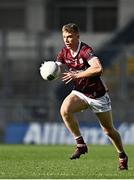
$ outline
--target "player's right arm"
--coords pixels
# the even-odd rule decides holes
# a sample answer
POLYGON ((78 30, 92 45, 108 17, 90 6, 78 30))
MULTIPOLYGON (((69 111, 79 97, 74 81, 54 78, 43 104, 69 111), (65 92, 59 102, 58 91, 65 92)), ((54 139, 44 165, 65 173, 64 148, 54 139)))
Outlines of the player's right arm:
POLYGON ((60 68, 62 73, 63 71, 64 73, 64 49, 65 48, 61 49, 59 53, 57 54, 56 61, 56 65, 57 63, 60 68))

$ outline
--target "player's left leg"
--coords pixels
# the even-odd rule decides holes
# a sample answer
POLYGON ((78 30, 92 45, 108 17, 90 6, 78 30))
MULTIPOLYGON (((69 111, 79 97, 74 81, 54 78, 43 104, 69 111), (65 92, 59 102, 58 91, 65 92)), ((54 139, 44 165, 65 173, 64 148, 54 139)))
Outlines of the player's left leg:
POLYGON ((121 137, 118 131, 114 128, 112 116, 112 112, 111 111, 107 111, 107 112, 96 113, 97 116, 99 120, 100 125, 102 128, 102 129, 106 135, 107 135, 111 142, 114 146, 119 154, 119 169, 122 170, 128 169, 128 164, 127 166, 128 160, 128 158, 124 150, 122 142, 121 137))

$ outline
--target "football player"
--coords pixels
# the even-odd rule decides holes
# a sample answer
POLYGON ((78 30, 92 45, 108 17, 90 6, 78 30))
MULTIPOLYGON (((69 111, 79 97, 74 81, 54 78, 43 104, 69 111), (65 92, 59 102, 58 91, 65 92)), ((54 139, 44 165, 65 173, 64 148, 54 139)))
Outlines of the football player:
POLYGON ((62 29, 63 40, 65 45, 58 54, 56 62, 61 67, 63 63, 69 68, 68 72, 63 73, 62 79, 66 84, 73 80, 74 84, 74 88, 68 96, 64 100, 61 106, 60 112, 63 120, 66 126, 76 141, 76 148, 74 152, 70 158, 72 160, 78 158, 83 154, 87 153, 88 149, 83 137, 82 136, 80 131, 78 122, 74 116, 75 113, 85 109, 89 108, 96 114, 99 123, 102 129, 116 149, 118 153, 119 157, 119 169, 124 170, 128 169, 128 158, 124 150, 119 132, 114 128, 112 117, 111 102, 110 98, 108 94, 108 90, 107 88, 101 79, 102 71, 103 73, 103 68, 99 59, 94 53, 92 48, 88 45, 80 40, 80 35, 79 28, 75 23, 70 23, 63 26, 62 29))

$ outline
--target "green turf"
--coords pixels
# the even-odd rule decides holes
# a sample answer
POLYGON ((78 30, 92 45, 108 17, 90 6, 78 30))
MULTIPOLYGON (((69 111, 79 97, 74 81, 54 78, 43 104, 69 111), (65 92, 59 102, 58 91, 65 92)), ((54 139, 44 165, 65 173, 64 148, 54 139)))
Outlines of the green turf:
POLYGON ((72 146, 52 146, 22 145, 0 145, 0 179, 10 179, 8 178, 16 179, 14 178, 21 179, 25 178, 30 179, 71 179, 127 179, 134 178, 134 146, 126 146, 125 148, 129 156, 129 170, 121 172, 117 170, 118 161, 117 160, 117 155, 112 145, 93 145, 89 146, 89 152, 87 155, 83 155, 80 159, 71 161, 69 158, 70 154, 72 154, 74 147, 72 146))

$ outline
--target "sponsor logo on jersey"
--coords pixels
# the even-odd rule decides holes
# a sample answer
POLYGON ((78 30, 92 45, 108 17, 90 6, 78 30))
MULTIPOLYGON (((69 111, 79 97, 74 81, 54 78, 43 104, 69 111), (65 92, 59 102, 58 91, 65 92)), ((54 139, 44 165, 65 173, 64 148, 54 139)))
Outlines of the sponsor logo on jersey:
POLYGON ((80 58, 79 61, 80 64, 84 64, 82 63, 84 62, 82 58, 80 58))
POLYGON ((69 64, 71 63, 71 61, 67 59, 66 58, 66 63, 69 64))

